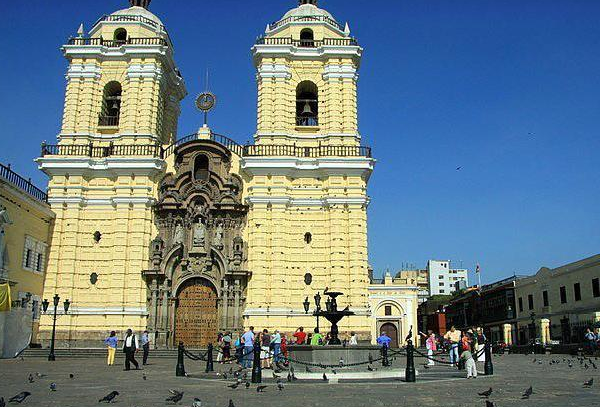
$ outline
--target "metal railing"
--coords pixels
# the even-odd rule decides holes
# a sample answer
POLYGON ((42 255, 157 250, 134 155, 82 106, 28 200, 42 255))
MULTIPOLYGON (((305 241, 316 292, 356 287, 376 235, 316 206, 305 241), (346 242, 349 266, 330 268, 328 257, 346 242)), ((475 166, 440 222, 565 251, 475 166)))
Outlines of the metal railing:
POLYGON ((291 45, 296 47, 317 48, 324 46, 358 46, 358 41, 354 38, 325 38, 322 40, 299 39, 294 39, 291 37, 259 37, 256 42, 257 45, 291 45))
POLYGON ((142 16, 136 15, 104 15, 93 24, 94 27, 102 21, 119 22, 139 22, 147 24, 153 27, 158 28, 163 31, 166 31, 164 26, 152 20, 142 16))
POLYGON ((99 37, 97 38, 70 38, 68 41, 68 45, 103 46, 111 48, 116 48, 125 45, 154 45, 169 46, 168 42, 165 38, 157 37, 142 38, 144 37, 129 38, 126 40, 107 40, 99 37))
MULTIPOLYGON (((304 147, 293 145, 240 145, 233 140, 225 136, 213 133, 209 140, 222 145, 240 157, 283 156, 311 158, 328 157, 361 157, 372 158, 371 148, 363 146, 350 146, 330 145, 310 147, 304 147)), ((149 156, 163 159, 177 152, 179 148, 198 139, 196 133, 178 140, 166 148, 159 145, 115 145, 111 143, 107 146, 96 146, 92 144, 60 145, 52 145, 42 144, 41 157, 54 155, 63 156, 83 156, 95 158, 104 158, 112 156, 149 156)))
POLYGON ((342 31, 344 30, 344 27, 332 18, 325 16, 292 16, 269 24, 269 30, 273 30, 286 24, 290 22, 324 22, 329 24, 342 31))
POLYGON ((119 124, 119 116, 114 116, 100 115, 99 117, 98 124, 99 126, 114 127, 118 126, 119 124))
POLYGON ((36 187, 31 181, 31 179, 26 179, 21 176, 15 172, 11 170, 10 164, 6 166, 0 163, 0 177, 28 194, 37 200, 47 203, 48 198, 47 193, 36 187))

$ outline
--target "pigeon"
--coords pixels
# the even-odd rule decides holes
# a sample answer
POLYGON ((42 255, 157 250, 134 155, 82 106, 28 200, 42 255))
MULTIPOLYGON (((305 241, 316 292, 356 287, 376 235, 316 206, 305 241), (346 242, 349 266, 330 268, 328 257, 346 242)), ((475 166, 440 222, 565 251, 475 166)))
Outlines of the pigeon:
POLYGON ((34 381, 34 378, 32 374, 29 374, 28 378, 28 382, 30 383, 34 383, 35 379, 34 381))
POLYGON ((99 398, 99 403, 104 402, 108 403, 112 403, 115 398, 119 395, 119 392, 115 391, 112 391, 112 392, 105 396, 104 398, 100 399, 99 398))
POLYGON ((312 372, 307 365, 306 367, 305 365, 305 369, 306 373, 312 373, 312 372))
POLYGON ((323 373, 322 380, 324 381, 328 381, 328 379, 325 373, 323 373))
POLYGON ((70 379, 74 379, 74 374, 72 373, 70 373, 69 376, 70 379))
POLYGON ((478 393, 478 395, 486 398, 489 398, 493 391, 491 387, 488 390, 480 393, 478 393))
POLYGON ((373 372, 375 369, 369 364, 368 366, 367 364, 367 369, 368 371, 373 372))
POLYGON ((202 403, 200 399, 198 398, 194 398, 192 405, 192 407, 202 407, 202 403))
POLYGON ((0 397, 0 407, 5 407, 6 405, 5 401, 3 397, 0 397))
POLYGON ((594 379, 592 378, 588 381, 584 382, 583 386, 587 388, 591 387, 593 385, 594 379))
POLYGON ((240 384, 236 382, 236 383, 229 385, 228 387, 232 389, 237 389, 239 385, 240 384))
POLYGON ((486 400, 486 407, 493 407, 495 406, 494 403, 488 400, 486 400))
POLYGON ((51 383, 49 387, 51 391, 56 391, 57 387, 56 383, 52 382, 54 383, 51 383))
POLYGON ((462 169, 462 166, 460 166, 455 169, 458 171, 462 169))
POLYGON ((228 407, 235 407, 235 406, 232 399, 230 399, 229 402, 228 407))
POLYGON ((522 399, 529 399, 533 392, 532 386, 531 386, 527 389, 526 389, 522 396, 522 399))
POLYGON ((284 383, 280 380, 278 380, 277 383, 277 387, 279 391, 283 391, 284 389, 284 383))
POLYGON ((38 378, 42 378, 47 376, 46 375, 39 372, 35 372, 35 374, 38 378))
POLYGON ((175 404, 177 404, 182 400, 184 393, 185 392, 181 392, 174 390, 169 390, 172 394, 173 395, 168 397, 164 400, 167 402, 171 402, 175 404))
POLYGON ((345 359, 341 358, 339 360, 339 367, 344 367, 344 360, 345 359))
POLYGON ((272 373, 273 379, 278 379, 282 377, 278 375, 277 375, 274 370, 272 373))
POLYGON ((249 389, 251 385, 250 382, 246 382, 245 384, 245 388, 248 389, 249 389))
POLYGON ((13 403, 17 403, 19 404, 23 402, 27 397, 31 395, 31 393, 26 391, 24 391, 16 395, 9 399, 9 402, 13 403))
POLYGON ((265 385, 261 385, 257 387, 257 393, 261 393, 265 391, 264 390, 268 387, 265 385))
POLYGON ((411 324, 408 335, 406 336, 405 341, 409 341, 412 337, 413 335, 412 326, 411 324))
POLYGON ((334 369, 332 369, 332 372, 335 376, 337 373, 338 372, 334 369))

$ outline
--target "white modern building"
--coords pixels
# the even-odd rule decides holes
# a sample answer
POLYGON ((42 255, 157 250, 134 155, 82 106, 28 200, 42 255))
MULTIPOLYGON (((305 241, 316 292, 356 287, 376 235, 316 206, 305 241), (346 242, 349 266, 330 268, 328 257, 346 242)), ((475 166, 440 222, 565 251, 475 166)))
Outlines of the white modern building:
POLYGON ((457 284, 464 287, 468 287, 468 270, 464 269, 452 269, 450 260, 429 260, 427 265, 429 292, 429 296, 440 295, 448 295, 457 290, 457 284))

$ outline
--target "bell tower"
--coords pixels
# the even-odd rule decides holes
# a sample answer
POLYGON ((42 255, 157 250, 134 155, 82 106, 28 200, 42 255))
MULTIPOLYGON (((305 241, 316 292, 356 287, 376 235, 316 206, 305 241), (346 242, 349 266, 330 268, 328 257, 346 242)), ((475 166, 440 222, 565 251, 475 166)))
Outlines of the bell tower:
POLYGON ((298 7, 289 11, 277 22, 267 25, 264 36, 259 39, 252 50, 257 73, 258 91, 258 114, 256 140, 258 144, 274 143, 306 146, 321 145, 359 145, 357 109, 357 74, 363 50, 350 34, 349 26, 338 23, 330 13, 317 7, 317 0, 300 0, 298 7))
MULTIPOLYGON (((371 333, 368 299, 367 194, 367 184, 375 164, 369 147, 361 146, 357 115, 357 80, 363 49, 351 35, 348 24, 341 25, 327 10, 319 8, 316 0, 300 0, 297 7, 290 10, 277 21, 267 25, 265 32, 252 48, 258 91, 256 144, 246 147, 240 163, 246 178, 246 202, 249 206, 247 231, 248 251, 248 268, 252 271, 244 315, 246 325, 275 327, 291 333, 300 325, 309 331, 315 327, 315 318, 303 311, 303 302, 326 290, 343 292, 341 308, 348 306, 356 315, 343 321, 340 330, 358 332, 365 340, 371 333)), ((326 323, 320 325, 323 332, 329 329, 326 323)))
MULTIPOLYGON (((157 196, 157 184, 166 171, 167 162, 163 155, 163 147, 172 143, 176 136, 180 102, 186 94, 184 81, 174 61, 174 47, 167 31, 160 19, 149 10, 150 0, 129 0, 130 7, 101 17, 86 34, 82 23, 77 33, 61 49, 68 62, 66 90, 61 130, 55 143, 43 144, 38 166, 49 176, 48 199, 56 217, 45 287, 45 298, 52 298, 55 293, 72 301, 71 311, 57 322, 57 338, 75 343, 94 343, 105 335, 106 325, 120 331, 130 327, 137 331, 145 329, 147 314, 147 289, 142 277, 149 255, 149 243, 156 234, 151 208, 157 196)), ((51 329, 51 320, 43 317, 40 329, 42 340, 48 339, 51 329)))

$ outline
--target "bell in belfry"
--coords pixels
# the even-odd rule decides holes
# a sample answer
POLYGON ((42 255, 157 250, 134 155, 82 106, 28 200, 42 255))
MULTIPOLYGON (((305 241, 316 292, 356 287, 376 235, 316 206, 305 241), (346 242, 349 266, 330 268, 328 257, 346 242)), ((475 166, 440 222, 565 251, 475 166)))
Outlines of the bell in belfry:
POLYGON ((313 113, 313 112, 308 101, 307 101, 304 106, 302 113, 303 114, 307 114, 312 115, 313 113))

